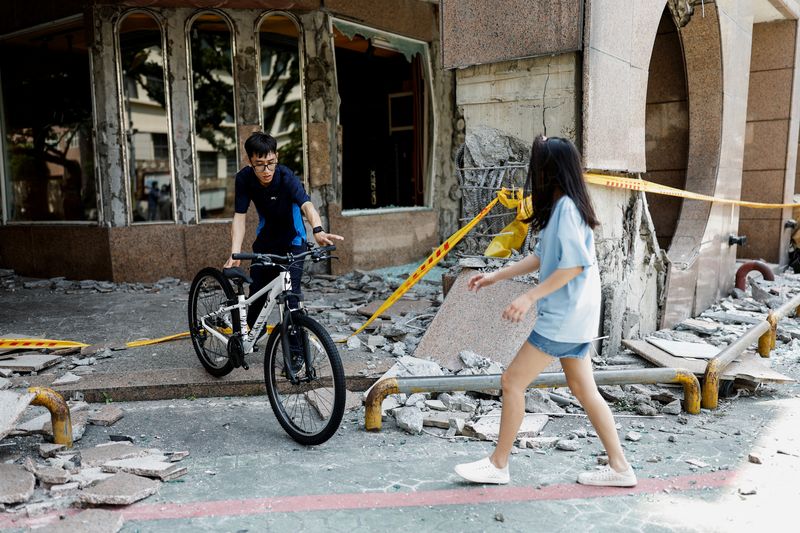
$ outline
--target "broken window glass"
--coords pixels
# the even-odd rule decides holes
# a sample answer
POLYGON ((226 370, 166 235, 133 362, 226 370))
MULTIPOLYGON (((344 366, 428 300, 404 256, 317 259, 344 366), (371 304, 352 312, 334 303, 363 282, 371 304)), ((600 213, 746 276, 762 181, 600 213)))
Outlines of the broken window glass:
POLYGON ((98 198, 94 172, 93 117, 89 54, 83 21, 78 19, 15 35, 0 41, 0 76, 2 84, 2 104, 0 108, 0 119, 7 219, 13 221, 98 221, 98 198))
POLYGON ((194 137, 198 168, 197 184, 199 193, 200 219, 232 218, 234 209, 235 179, 229 172, 228 158, 237 156, 237 135, 234 117, 234 97, 231 30, 225 19, 216 14, 206 13, 198 16, 192 24, 189 37, 191 57, 191 75, 193 87, 194 137))
POLYGON ((340 122, 342 129, 342 193, 344 209, 361 209, 424 206, 426 202, 425 191, 427 161, 429 156, 429 99, 426 76, 427 56, 425 43, 393 36, 336 19, 334 23, 334 35, 338 90, 340 99, 340 122))
POLYGON ((263 116, 263 130, 277 139, 280 163, 288 167, 302 179, 304 172, 304 149, 302 119, 302 107, 301 70, 299 46, 299 31, 297 25, 291 18, 281 15, 267 16, 261 25, 259 35, 261 70, 261 96, 263 116))
POLYGON ((126 146, 132 222, 173 221, 173 186, 169 140, 169 122, 164 80, 164 59, 161 28, 151 15, 141 12, 134 12, 125 16, 119 27, 120 66, 124 82, 122 107, 124 118, 122 126, 126 146))

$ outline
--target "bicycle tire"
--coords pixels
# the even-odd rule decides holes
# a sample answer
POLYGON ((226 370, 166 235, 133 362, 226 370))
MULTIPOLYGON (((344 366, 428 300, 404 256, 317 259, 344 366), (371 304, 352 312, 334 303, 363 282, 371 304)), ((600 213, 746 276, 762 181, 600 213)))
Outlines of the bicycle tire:
MULTIPOLYGON (((200 317, 225 303, 218 298, 211 302, 202 309, 198 309, 201 300, 209 290, 205 284, 207 280, 217 285, 226 301, 235 298, 235 293, 230 283, 218 269, 207 267, 198 272, 191 284, 189 295, 188 315, 190 335, 195 352, 201 363, 208 373, 216 377, 221 377, 230 373, 234 367, 234 363, 229 356, 226 345, 222 346, 221 341, 205 333, 200 326, 200 317), (217 343, 216 351, 212 351, 207 344, 217 343)), ((238 329, 238 324, 232 329, 238 329)))
MULTIPOLYGON (((313 344, 317 351, 321 348, 329 365, 329 376, 318 373, 314 381, 304 384, 293 385, 282 372, 284 364, 282 342, 281 343, 282 327, 274 328, 268 340, 264 363, 265 383, 270 404, 279 423, 291 438, 302 445, 315 445, 323 443, 333 436, 341 423, 345 407, 346 392, 344 371, 336 346, 325 329, 316 321, 305 315, 298 314, 292 318, 296 326, 302 332, 300 337, 309 348, 313 344), (327 421, 311 429, 300 426, 296 420, 297 414, 292 416, 281 398, 281 388, 291 392, 286 397, 295 399, 295 406, 302 400, 319 418, 323 418, 323 411, 331 410, 327 421), (325 392, 319 389, 327 389, 332 391, 332 402, 327 403, 323 401, 330 392, 325 392)), ((314 370, 318 371, 321 365, 314 364, 314 370)), ((307 377, 308 370, 303 365, 304 372, 307 377)), ((307 422, 314 421, 310 415, 307 422)), ((301 423, 307 420, 304 414, 301 423)))

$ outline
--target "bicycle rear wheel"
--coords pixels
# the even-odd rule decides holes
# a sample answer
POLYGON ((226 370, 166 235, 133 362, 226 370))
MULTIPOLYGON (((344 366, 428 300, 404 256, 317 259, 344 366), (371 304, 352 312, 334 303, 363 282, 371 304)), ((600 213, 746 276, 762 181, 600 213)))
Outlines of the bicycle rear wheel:
POLYGON ((317 322, 306 315, 296 314, 293 318, 293 337, 302 350, 308 350, 310 366, 304 360, 295 362, 298 380, 295 385, 287 378, 281 327, 277 326, 270 335, 265 355, 264 369, 267 392, 273 411, 284 430, 298 443, 308 445, 320 444, 328 440, 338 429, 344 412, 346 391, 344 373, 338 351, 326 330, 317 322))
POLYGON ((188 315, 190 334, 195 351, 200 362, 209 373, 217 377, 224 376, 231 372, 234 367, 234 362, 229 356, 227 344, 208 332, 201 323, 201 319, 205 319, 206 324, 228 338, 234 331, 234 318, 231 312, 216 314, 218 310, 226 305, 228 301, 236 297, 230 283, 219 270, 212 268, 205 268, 196 275, 190 287, 189 298, 188 315))

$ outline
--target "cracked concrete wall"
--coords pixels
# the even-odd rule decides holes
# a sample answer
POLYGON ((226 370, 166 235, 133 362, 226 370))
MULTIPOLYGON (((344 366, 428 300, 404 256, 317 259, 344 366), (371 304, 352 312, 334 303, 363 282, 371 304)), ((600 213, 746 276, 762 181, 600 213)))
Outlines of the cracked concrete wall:
POLYGON ((481 125, 499 129, 530 143, 539 133, 567 137, 580 144, 579 133, 580 70, 578 53, 568 53, 558 55, 508 61, 464 68, 456 72, 456 102, 465 119, 467 129, 481 125))

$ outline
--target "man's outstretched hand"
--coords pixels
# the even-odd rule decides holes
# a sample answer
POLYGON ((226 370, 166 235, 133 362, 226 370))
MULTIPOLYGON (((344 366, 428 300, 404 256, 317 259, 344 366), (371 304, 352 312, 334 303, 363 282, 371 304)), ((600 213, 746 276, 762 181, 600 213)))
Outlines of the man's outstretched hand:
POLYGON ((329 233, 322 231, 313 235, 318 245, 322 246, 327 245, 334 245, 336 240, 343 241, 345 237, 335 234, 329 233))

